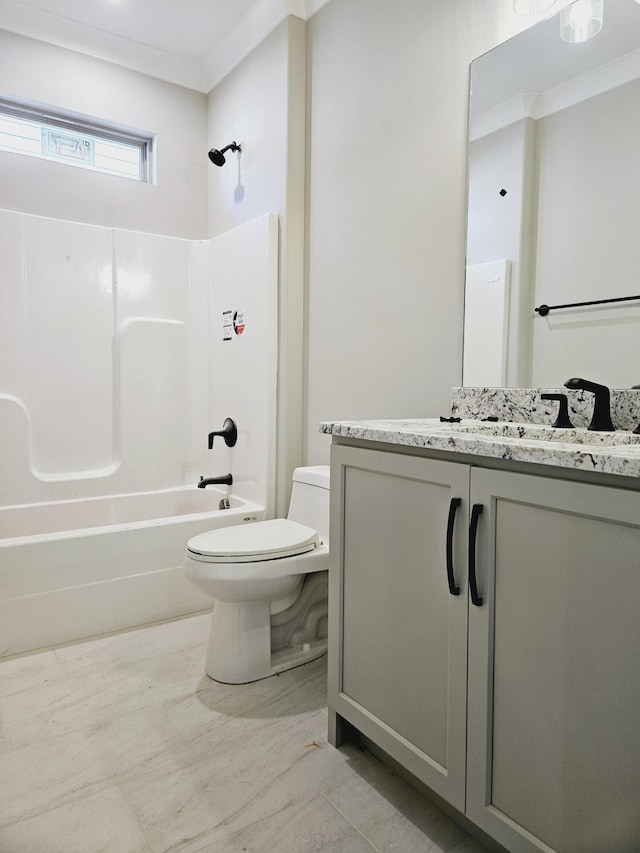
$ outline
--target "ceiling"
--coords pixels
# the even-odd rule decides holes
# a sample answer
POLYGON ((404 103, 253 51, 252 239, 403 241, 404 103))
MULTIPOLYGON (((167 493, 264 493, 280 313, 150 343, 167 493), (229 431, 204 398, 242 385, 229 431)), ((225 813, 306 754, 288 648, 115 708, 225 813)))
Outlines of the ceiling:
POLYGON ((106 60, 197 91, 208 92, 283 20, 290 14, 306 20, 329 0, 0 0, 0 28, 106 60))
MULTIPOLYGON (((601 69, 624 57, 628 57, 627 65, 635 57, 633 68, 640 66, 640 5, 632 0, 617 0, 605 3, 603 27, 601 33, 582 44, 569 44, 560 38, 559 15, 553 14, 475 60, 472 65, 472 113, 479 113, 523 93, 537 93, 544 92, 572 80, 578 80, 596 69, 601 69)), ((550 13, 566 4, 556 2, 550 13)))

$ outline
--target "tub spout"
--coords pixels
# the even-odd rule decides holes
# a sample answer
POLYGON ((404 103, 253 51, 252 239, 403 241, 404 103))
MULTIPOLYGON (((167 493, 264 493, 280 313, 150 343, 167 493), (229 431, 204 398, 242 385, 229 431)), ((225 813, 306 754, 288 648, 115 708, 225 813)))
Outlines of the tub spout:
POLYGON ((209 485, 226 485, 231 486, 233 483, 233 479, 231 474, 221 476, 208 478, 201 477, 197 487, 203 489, 209 485))

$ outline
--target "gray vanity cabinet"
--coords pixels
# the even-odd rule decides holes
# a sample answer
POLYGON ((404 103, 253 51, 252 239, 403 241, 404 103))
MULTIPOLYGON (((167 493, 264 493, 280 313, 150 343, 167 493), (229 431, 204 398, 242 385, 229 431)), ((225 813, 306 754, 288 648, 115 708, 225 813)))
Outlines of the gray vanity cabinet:
POLYGON ((417 456, 333 444, 332 451, 332 548, 329 701, 331 724, 350 723, 512 853, 636 853, 640 848, 640 492, 483 468, 417 456), (475 544, 477 596, 468 595, 469 521, 478 505, 475 544), (447 572, 447 532, 452 497, 459 500, 450 548, 458 595, 451 594, 447 572))
POLYGON ((329 608, 332 638, 341 637, 330 649, 329 706, 386 750, 420 779, 460 809, 464 808, 465 784, 467 609, 466 577, 463 562, 467 538, 466 506, 457 506, 452 551, 459 564, 454 574, 461 593, 454 597, 449 591, 445 562, 445 539, 451 500, 468 494, 468 467, 402 455, 336 446, 332 447, 332 514, 331 543, 340 543, 338 574, 331 580, 332 596, 329 608))
POLYGON ((555 851, 565 853, 637 853, 640 849, 640 492, 473 467, 471 471, 471 505, 484 505, 476 546, 481 607, 469 606, 467 817, 511 851, 555 851))

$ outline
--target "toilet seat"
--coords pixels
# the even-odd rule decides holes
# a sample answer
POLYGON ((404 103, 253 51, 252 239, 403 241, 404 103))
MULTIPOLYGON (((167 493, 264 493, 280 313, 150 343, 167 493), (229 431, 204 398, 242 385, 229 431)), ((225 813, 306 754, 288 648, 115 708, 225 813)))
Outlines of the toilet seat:
POLYGON ((302 554, 315 550, 320 543, 317 531, 311 528, 288 519, 274 519, 247 525, 238 525, 210 531, 192 538, 187 545, 187 553, 191 558, 202 562, 221 563, 240 563, 269 561, 302 554))

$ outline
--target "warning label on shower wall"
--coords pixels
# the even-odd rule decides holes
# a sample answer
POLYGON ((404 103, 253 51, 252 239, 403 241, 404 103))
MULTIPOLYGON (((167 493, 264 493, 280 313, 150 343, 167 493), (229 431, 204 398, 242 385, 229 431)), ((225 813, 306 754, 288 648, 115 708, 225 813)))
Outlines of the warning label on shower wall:
POLYGON ((244 332, 245 328, 245 318, 243 310, 235 310, 233 317, 233 328, 236 335, 240 335, 244 332))
POLYGON ((243 334, 246 326, 244 310, 237 309, 235 310, 227 310, 222 313, 222 341, 231 341, 234 336, 239 336, 243 334))
POLYGON ((223 311, 222 318, 222 341, 231 341, 233 337, 233 316, 234 312, 231 310, 223 311))

